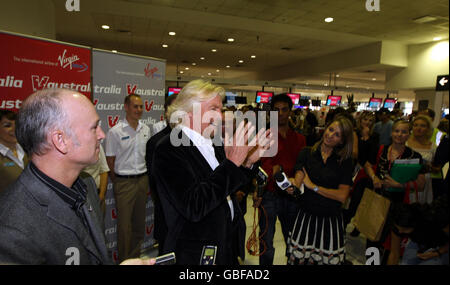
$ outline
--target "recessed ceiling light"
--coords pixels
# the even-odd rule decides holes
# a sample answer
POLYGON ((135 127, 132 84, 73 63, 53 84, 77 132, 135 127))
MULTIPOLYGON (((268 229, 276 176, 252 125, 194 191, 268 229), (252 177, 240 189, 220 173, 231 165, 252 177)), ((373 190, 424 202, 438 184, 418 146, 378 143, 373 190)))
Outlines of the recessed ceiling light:
POLYGON ((167 48, 169 46, 166 44, 162 44, 162 45, 163 48, 167 48))
POLYGON ((242 60, 237 61, 240 63, 241 63, 245 62, 242 60))
POLYGON ((256 55, 251 55, 252 60, 253 59, 256 58, 256 55))
POLYGON ((213 52, 217 52, 217 49, 212 49, 211 51, 213 52))
POLYGON ((234 38, 228 38, 227 41, 230 42, 234 42, 234 38))
POLYGON ((194 66, 197 64, 194 62, 191 64, 194 66))
POLYGON ((208 75, 211 76, 211 73, 209 71, 208 75))
POLYGON ((227 64, 226 68, 230 68, 229 64, 228 66, 227 64))
POLYGON ((185 72, 183 71, 178 72, 181 74, 182 74, 185 72))
POLYGON ((117 50, 112 50, 113 53, 117 53, 117 50))
POLYGON ((327 17, 327 19, 326 17, 324 21, 328 23, 332 22, 335 20, 331 17, 327 17))
POLYGON ((200 57, 200 60, 205 60, 205 57, 200 57))
POLYGON ((372 81, 376 81, 376 78, 372 78, 372 81))
POLYGON ((171 36, 175 36, 176 34, 176 32, 169 32, 168 34, 171 36))
POLYGON ((103 30, 104 28, 105 30, 110 29, 110 26, 106 25, 103 25, 101 26, 103 30))
POLYGON ((434 36, 433 41, 439 41, 443 38, 441 37, 435 37, 434 36))
POLYGON ((185 70, 189 70, 189 67, 186 67, 185 70))
POLYGON ((335 74, 337 75, 335 76, 339 78, 341 76, 339 74, 335 74))
POLYGON ((216 72, 220 72, 219 68, 218 70, 217 68, 216 72))

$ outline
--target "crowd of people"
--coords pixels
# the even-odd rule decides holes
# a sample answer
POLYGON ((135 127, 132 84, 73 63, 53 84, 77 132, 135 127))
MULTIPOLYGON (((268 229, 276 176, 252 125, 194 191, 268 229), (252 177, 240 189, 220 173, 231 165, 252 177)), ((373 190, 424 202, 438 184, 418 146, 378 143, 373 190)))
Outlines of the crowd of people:
MULTIPOLYGON (((274 96, 270 104, 260 108, 243 106, 240 113, 270 111, 277 112, 277 132, 246 120, 234 118, 231 133, 225 127, 225 111, 239 111, 234 107, 223 107, 224 89, 202 80, 195 80, 188 83, 179 94, 168 97, 165 104, 165 120, 154 126, 142 125, 143 101, 139 95, 131 94, 124 99, 125 119, 105 133, 100 128, 99 119, 91 102, 76 92, 64 89, 45 90, 34 93, 25 101, 18 115, 10 111, 0 111, 0 263, 29 264, 112 264, 105 245, 103 229, 104 202, 108 178, 112 181, 117 208, 119 261, 125 264, 153 264, 154 260, 140 259, 145 223, 145 204, 149 189, 154 203, 155 235, 160 255, 175 251, 177 264, 194 265, 201 261, 205 246, 216 247, 215 263, 221 265, 236 265, 245 258, 245 215, 247 195, 253 197, 253 206, 259 209, 259 265, 273 265, 275 224, 279 218, 286 247, 287 263, 291 265, 324 264, 348 264, 345 247, 347 226, 355 215, 364 193, 369 187, 392 202, 380 240, 367 240, 367 247, 377 247, 382 254, 382 264, 448 264, 448 175, 443 177, 442 168, 448 161, 448 117, 442 119, 437 128, 433 127, 435 112, 430 109, 416 111, 406 116, 399 110, 357 111, 338 107, 327 112, 295 109, 289 96, 282 94, 274 96), (400 160, 416 161, 421 168, 408 182, 398 182, 391 174, 392 167, 400 160), (283 189, 277 178, 282 173, 290 186, 283 189), (267 176, 264 185, 258 185, 257 175, 267 176), (75 260, 68 249, 79 250, 75 260), (267 155, 275 145, 277 151, 272 155, 267 155), (194 105, 200 106, 200 113, 196 114, 194 105), (199 116, 201 124, 196 125, 195 116, 199 116), (105 139, 105 151, 101 145, 105 139)), ((360 231, 356 227, 349 235, 358 236, 360 231)))

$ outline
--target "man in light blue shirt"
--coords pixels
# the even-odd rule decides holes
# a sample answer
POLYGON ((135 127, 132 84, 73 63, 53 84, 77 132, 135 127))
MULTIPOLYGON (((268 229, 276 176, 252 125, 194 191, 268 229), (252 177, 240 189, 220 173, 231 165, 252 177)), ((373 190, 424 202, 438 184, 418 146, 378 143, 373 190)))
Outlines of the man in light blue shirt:
POLYGON ((380 121, 375 124, 374 127, 374 132, 378 133, 380 137, 379 143, 387 146, 391 144, 391 135, 393 122, 390 120, 389 111, 389 110, 385 108, 381 108, 379 111, 380 117, 380 121))

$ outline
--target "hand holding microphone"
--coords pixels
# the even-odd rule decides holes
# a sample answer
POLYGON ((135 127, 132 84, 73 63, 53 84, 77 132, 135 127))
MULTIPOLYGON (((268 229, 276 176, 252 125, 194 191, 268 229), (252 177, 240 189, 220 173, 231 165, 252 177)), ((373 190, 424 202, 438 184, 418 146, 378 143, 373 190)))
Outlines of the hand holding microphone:
POLYGON ((300 197, 304 192, 303 183, 300 188, 297 187, 293 184, 291 182, 281 168, 280 171, 276 173, 275 173, 274 177, 275 181, 280 189, 285 191, 289 191, 287 192, 292 195, 296 198, 300 198, 300 197))

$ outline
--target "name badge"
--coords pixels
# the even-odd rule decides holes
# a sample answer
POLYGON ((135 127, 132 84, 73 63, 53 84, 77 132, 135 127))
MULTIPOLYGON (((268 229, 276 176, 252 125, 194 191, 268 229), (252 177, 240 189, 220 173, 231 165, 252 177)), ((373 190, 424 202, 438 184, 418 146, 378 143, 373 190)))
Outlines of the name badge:
POLYGON ((121 140, 125 140, 130 139, 130 136, 124 136, 126 137, 122 137, 121 140))

